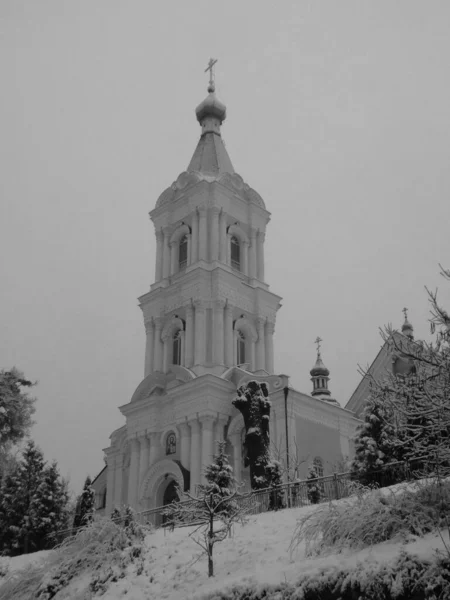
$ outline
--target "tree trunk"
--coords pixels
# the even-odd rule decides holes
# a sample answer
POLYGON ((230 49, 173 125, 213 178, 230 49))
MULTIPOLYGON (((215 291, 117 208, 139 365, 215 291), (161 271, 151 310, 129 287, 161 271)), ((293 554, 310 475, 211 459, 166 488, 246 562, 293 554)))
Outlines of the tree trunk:
MULTIPOLYGON (((213 555, 213 547, 214 525, 214 515, 211 511, 210 516, 209 530, 208 537, 208 576, 210 577, 214 576, 213 555)), ((210 506, 212 506, 212 493, 210 499, 210 506)))

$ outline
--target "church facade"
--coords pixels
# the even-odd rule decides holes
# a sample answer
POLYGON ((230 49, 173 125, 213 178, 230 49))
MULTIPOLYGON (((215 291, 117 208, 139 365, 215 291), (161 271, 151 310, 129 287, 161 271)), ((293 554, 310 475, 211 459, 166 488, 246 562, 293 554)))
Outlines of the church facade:
POLYGON ((314 461, 325 473, 333 471, 342 459, 352 454, 351 439, 359 422, 352 412, 342 408, 330 398, 328 387, 329 372, 323 365, 319 350, 316 364, 311 373, 314 386, 312 396, 289 388, 289 376, 274 373, 274 331, 281 298, 271 291, 265 277, 265 237, 270 215, 261 196, 236 173, 221 137, 221 127, 226 115, 226 108, 217 97, 211 80, 207 97, 195 110, 201 129, 200 138, 188 167, 160 196, 150 214, 156 237, 155 280, 149 291, 139 298, 146 333, 144 377, 129 402, 119 407, 125 419, 125 425, 111 434, 109 447, 104 450, 106 467, 93 483, 105 514, 110 514, 113 508, 128 504, 138 511, 166 504, 174 498, 176 485, 195 494, 197 485, 203 482, 203 468, 212 461, 218 440, 225 440, 236 479, 250 484, 243 454, 243 417, 232 404, 238 387, 251 380, 267 382, 272 405, 270 431, 274 454, 284 462, 287 436, 292 477, 305 477, 309 462, 314 461))

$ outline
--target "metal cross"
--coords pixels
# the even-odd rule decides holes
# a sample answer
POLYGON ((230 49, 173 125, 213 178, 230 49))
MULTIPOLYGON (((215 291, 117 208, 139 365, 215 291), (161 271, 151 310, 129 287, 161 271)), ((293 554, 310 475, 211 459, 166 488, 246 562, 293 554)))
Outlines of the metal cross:
POLYGON ((317 344, 317 353, 320 354, 320 344, 323 340, 318 336, 315 341, 316 342, 313 342, 317 344))
POLYGON ((407 321, 407 317, 408 307, 407 309, 406 307, 402 309, 402 313, 403 312, 405 317, 405 321, 407 321))
POLYGON ((205 69, 205 73, 208 71, 210 71, 210 78, 209 83, 210 87, 214 87, 214 73, 213 68, 216 63, 217 63, 217 59, 210 58, 208 65, 209 66, 205 69))

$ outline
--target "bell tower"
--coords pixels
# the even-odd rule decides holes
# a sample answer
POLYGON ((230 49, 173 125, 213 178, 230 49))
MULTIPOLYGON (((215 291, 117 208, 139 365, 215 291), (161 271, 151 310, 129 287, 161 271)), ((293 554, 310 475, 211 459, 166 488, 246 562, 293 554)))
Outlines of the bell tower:
POLYGON ((198 376, 208 373, 220 376, 226 369, 236 365, 245 365, 245 369, 252 372, 274 373, 273 341, 276 313, 280 305, 280 298, 269 291, 264 272, 264 252, 266 229, 270 216, 260 195, 236 173, 222 139, 221 127, 226 117, 226 106, 216 97, 211 60, 208 69, 211 73, 207 96, 196 108, 196 117, 201 129, 200 138, 187 168, 160 196, 150 214, 155 229, 156 241, 155 280, 149 291, 139 299, 144 318, 146 334, 145 377, 156 372, 168 373, 174 364, 186 368, 198 376))

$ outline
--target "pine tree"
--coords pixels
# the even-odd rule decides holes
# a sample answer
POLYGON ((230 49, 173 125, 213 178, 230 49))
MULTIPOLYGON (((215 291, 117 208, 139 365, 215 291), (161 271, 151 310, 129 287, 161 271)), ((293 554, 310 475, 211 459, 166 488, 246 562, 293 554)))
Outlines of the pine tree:
POLYGON ((92 482, 90 476, 87 476, 82 493, 77 503, 77 509, 73 525, 74 528, 82 527, 92 521, 95 508, 95 494, 94 490, 91 486, 92 482))
POLYGON ((14 472, 6 476, 3 487, 3 491, 0 501, 0 524, 4 550, 11 554, 19 554, 37 550, 38 542, 35 532, 36 525, 35 521, 37 512, 30 510, 36 499, 36 495, 43 478, 43 474, 45 463, 41 450, 31 440, 26 447, 18 467, 14 472))
POLYGON ((66 482, 61 478, 56 461, 43 470, 43 477, 30 506, 30 510, 31 520, 34 525, 34 535, 38 549, 43 549, 52 545, 52 535, 59 531, 67 528, 68 510, 68 505, 69 497, 66 482))
POLYGON ((307 493, 309 501, 313 504, 319 503, 322 497, 322 491, 320 485, 318 481, 319 474, 317 472, 316 467, 313 462, 308 469, 307 480, 307 493))

